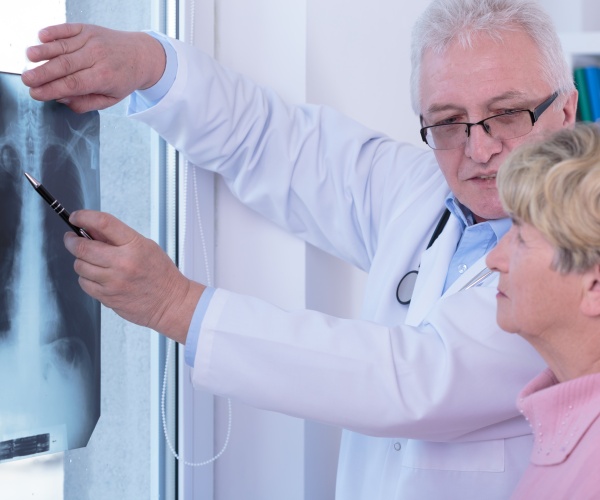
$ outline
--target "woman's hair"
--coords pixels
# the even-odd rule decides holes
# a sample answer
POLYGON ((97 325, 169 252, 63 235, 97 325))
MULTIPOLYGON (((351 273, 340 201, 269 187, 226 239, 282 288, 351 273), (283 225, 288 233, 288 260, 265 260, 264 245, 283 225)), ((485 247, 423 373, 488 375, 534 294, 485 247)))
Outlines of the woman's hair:
POLYGON ((542 141, 523 145, 510 154, 499 170, 497 177, 498 191, 505 210, 513 218, 531 225, 541 232, 556 250, 553 267, 561 272, 584 271, 600 262, 600 129, 598 125, 587 123, 577 123, 573 128, 563 129, 542 141))
POLYGON ((412 69, 411 80, 411 96, 413 109, 417 114, 421 114, 420 84, 422 59, 426 50, 431 50, 435 53, 443 53, 447 47, 455 41, 464 47, 471 47, 477 35, 485 34, 500 42, 505 34, 511 31, 523 31, 532 39, 540 51, 541 57, 540 65, 544 78, 552 88, 562 94, 569 94, 575 88, 570 68, 565 58, 560 41, 551 18, 535 0, 433 0, 420 17, 413 29, 411 60, 412 69))

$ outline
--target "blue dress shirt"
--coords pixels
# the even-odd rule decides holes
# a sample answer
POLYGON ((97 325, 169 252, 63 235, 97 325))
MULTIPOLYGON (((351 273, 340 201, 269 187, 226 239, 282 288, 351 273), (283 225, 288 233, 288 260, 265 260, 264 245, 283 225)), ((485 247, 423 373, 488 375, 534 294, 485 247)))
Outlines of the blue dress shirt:
POLYGON ((446 206, 450 211, 460 222, 462 234, 453 257, 450 263, 444 287, 444 293, 458 277, 494 247, 506 232, 510 229, 511 223, 509 218, 496 219, 476 224, 471 211, 459 202, 454 196, 450 195, 446 200, 446 206))

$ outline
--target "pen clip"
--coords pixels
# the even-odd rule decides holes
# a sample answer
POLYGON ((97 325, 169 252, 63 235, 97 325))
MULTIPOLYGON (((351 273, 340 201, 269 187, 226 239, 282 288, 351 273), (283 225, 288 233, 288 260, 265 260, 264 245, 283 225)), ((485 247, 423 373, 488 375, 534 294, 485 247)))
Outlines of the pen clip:
POLYGON ((482 282, 494 272, 486 267, 475 276, 464 286, 459 291, 467 290, 471 288, 476 286, 482 282))

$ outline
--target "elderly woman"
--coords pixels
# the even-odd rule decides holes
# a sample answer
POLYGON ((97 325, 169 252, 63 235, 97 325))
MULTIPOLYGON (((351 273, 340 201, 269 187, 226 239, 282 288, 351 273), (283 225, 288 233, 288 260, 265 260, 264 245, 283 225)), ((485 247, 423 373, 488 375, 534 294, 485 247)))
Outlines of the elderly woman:
POLYGON ((504 330, 518 334, 531 343, 550 367, 529 383, 520 394, 517 404, 530 423, 534 434, 534 444, 529 465, 512 498, 600 499, 600 128, 591 124, 577 124, 573 129, 563 130, 544 141, 523 147, 514 153, 501 168, 497 180, 501 199, 514 224, 511 229, 487 258, 488 267, 500 273, 497 298, 497 321, 504 330))

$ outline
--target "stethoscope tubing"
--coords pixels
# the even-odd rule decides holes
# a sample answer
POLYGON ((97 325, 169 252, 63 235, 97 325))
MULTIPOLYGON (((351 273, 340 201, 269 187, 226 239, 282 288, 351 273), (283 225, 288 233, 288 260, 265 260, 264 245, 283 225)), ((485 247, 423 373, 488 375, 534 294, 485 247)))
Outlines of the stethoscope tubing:
MULTIPOLYGON (((418 274, 418 269, 407 272, 401 279, 398 284, 396 291, 396 297, 399 303, 403 305, 409 305, 411 300, 418 274)), ((426 250, 427 250, 432 246, 443 231, 450 217, 450 211, 446 208, 437 224, 431 237, 427 245, 426 250)))

